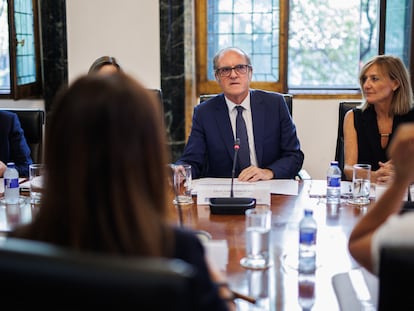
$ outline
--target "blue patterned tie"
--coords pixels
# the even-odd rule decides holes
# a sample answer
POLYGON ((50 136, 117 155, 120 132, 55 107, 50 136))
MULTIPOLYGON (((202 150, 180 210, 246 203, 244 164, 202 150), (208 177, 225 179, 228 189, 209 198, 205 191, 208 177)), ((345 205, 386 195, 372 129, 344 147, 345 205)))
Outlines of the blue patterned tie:
POLYGON ((241 106, 236 106, 237 111, 236 124, 236 139, 239 138, 240 140, 240 147, 238 153, 239 165, 241 171, 245 168, 250 166, 250 155, 248 139, 246 125, 244 119, 242 115, 244 108, 241 106))

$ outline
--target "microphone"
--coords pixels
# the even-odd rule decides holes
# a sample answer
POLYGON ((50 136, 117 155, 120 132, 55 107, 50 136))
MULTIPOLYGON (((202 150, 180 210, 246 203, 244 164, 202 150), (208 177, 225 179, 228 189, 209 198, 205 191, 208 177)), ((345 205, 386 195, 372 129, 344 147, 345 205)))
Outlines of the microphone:
POLYGON ((238 138, 236 138, 236 140, 234 144, 234 153, 232 170, 231 183, 230 197, 233 198, 234 196, 233 187, 234 183, 234 179, 236 163, 238 152, 238 151, 240 147, 240 139, 238 138))
POLYGON ((234 197, 234 182, 235 170, 238 153, 240 146, 240 139, 236 138, 234 145, 234 153, 232 171, 230 191, 230 197, 222 197, 210 198, 209 202, 210 210, 211 214, 216 214, 239 215, 244 215, 246 210, 250 208, 254 208, 256 205, 256 198, 240 197, 234 197))

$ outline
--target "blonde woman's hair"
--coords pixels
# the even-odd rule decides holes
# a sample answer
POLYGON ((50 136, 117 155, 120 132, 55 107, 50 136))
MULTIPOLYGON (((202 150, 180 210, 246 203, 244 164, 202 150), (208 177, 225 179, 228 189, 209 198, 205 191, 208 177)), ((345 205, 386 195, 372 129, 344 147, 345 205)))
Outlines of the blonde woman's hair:
MULTIPOLYGON (((361 90, 363 92, 363 84, 365 80, 365 76, 367 71, 372 65, 376 64, 381 72, 384 74, 388 74, 391 80, 395 80, 399 82, 399 87, 395 90, 390 109, 390 115, 399 115, 407 113, 413 106, 413 92, 411 84, 410 75, 400 58, 390 55, 378 55, 369 60, 362 68, 359 75, 359 79, 361 90)), ((360 108, 364 110, 368 107, 368 103, 365 101, 360 108)))

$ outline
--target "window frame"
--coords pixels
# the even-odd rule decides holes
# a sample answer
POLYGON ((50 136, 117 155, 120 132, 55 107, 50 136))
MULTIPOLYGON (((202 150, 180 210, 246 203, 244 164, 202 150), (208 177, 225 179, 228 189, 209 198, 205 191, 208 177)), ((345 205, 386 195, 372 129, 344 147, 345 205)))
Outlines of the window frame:
MULTIPOLYGON (((204 94, 213 94, 222 92, 215 80, 208 80, 207 75, 207 0, 197 0, 195 6, 195 16, 199 17, 195 19, 196 31, 196 38, 197 88, 197 95, 204 94)), ((280 35, 279 56, 279 81, 273 82, 263 82, 251 81, 251 87, 253 88, 270 90, 285 93, 287 92, 287 51, 288 34, 286 30, 288 25, 289 1, 280 0, 280 35)))
MULTIPOLYGON (((361 99, 361 94, 360 90, 309 90, 309 92, 300 89, 297 93, 293 90, 289 90, 287 85, 288 57, 288 37, 289 15, 289 0, 280 0, 280 42, 279 51, 280 55, 279 66, 279 73, 280 81, 276 82, 260 82, 252 81, 251 87, 256 88, 284 93, 291 92, 297 98, 322 98, 327 99, 331 98, 340 99, 361 99)), ((221 91, 216 81, 207 79, 207 0, 200 0, 196 2, 195 10, 195 14, 196 51, 197 85, 196 89, 197 95, 220 93, 221 91)), ((379 0, 380 9, 379 24, 379 54, 384 54, 385 36, 385 28, 386 0, 379 0)), ((410 71, 414 70, 414 33, 412 32, 412 39, 410 45, 410 71)), ((414 20, 414 7, 411 13, 414 20)), ((412 78, 412 83, 414 83, 414 74, 412 78)))
POLYGON ((40 37, 39 14, 38 2, 35 0, 31 0, 33 9, 34 45, 36 68, 36 81, 31 83, 18 85, 17 80, 17 58, 16 56, 17 50, 16 46, 18 41, 16 35, 14 0, 6 0, 8 4, 9 41, 10 74, 10 94, 0 94, 0 99, 12 99, 16 100, 20 99, 41 98, 42 94, 42 84, 40 48, 40 37))

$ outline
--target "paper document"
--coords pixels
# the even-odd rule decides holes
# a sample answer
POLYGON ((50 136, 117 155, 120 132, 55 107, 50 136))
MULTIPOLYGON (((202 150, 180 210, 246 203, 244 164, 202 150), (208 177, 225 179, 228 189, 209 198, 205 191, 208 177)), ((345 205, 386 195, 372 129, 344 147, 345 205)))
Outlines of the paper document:
MULTIPOLYGON (((270 194, 298 195, 298 181, 294 180, 273 180, 253 182, 241 182, 234 178, 234 185, 233 187, 234 197, 252 197, 256 198, 258 204, 270 204, 270 194)), ((208 204, 211 197, 230 197, 231 185, 231 178, 203 178, 199 179, 193 180, 193 194, 197 194, 197 204, 208 204)))
MULTIPOLYGON (((326 180, 312 180, 312 181, 309 192, 309 196, 312 197, 321 198, 325 198, 326 196, 326 192, 327 184, 326 180)), ((350 198, 352 195, 352 183, 349 181, 341 181, 341 197, 344 198, 350 198)), ((371 191, 370 196, 371 198, 375 197, 375 187, 371 187, 371 191)))

